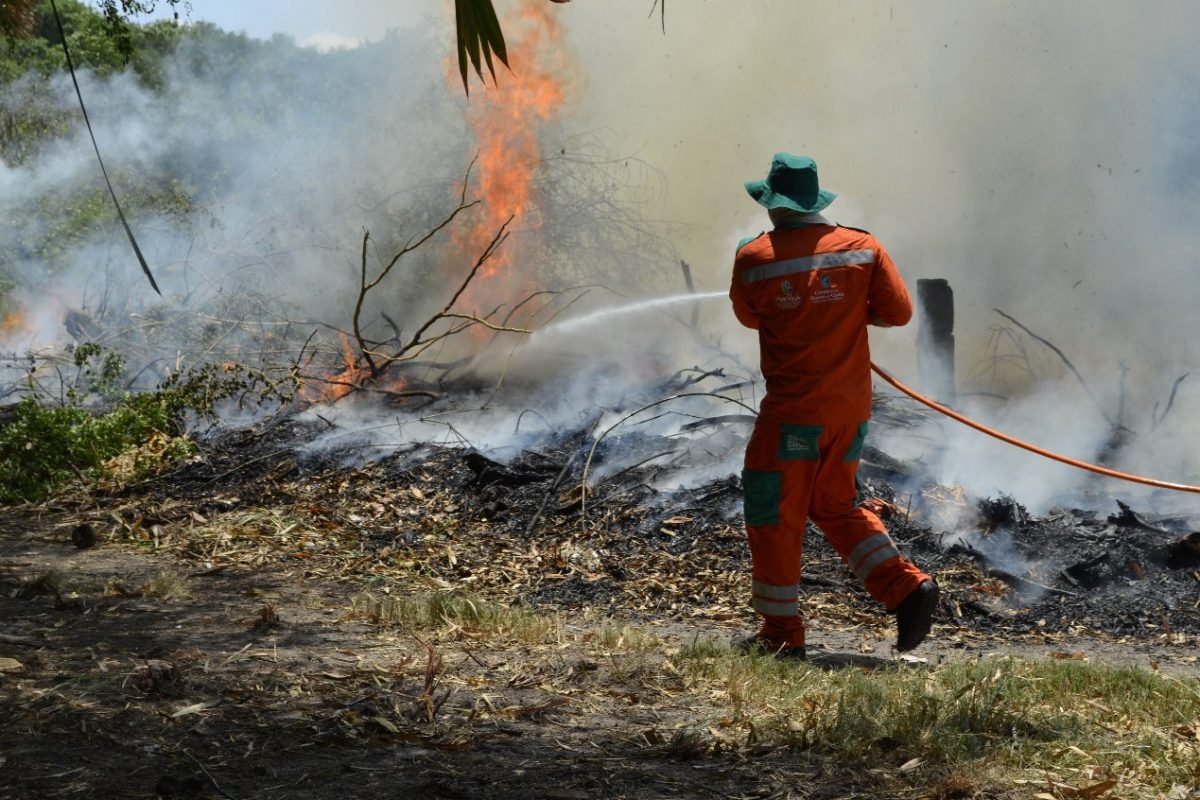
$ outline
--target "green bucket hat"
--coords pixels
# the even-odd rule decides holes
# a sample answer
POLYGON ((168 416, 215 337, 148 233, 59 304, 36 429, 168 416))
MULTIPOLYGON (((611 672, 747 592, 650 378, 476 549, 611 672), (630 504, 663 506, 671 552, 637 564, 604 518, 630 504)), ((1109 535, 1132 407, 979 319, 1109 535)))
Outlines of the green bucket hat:
POLYGON ((820 189, 816 162, 808 157, 781 152, 774 155, 767 179, 760 181, 751 181, 744 184, 747 191, 754 200, 768 209, 786 208, 803 213, 817 212, 827 207, 837 197, 834 192, 820 189))

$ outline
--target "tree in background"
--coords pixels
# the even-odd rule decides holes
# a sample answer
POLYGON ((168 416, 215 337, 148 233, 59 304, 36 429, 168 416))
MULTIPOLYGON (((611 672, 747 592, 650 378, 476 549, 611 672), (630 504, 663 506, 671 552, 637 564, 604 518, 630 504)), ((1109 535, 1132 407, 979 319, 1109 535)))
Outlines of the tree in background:
MULTIPOLYGON (((134 51, 127 22, 130 17, 152 13, 161 3, 174 9, 175 19, 179 18, 179 9, 190 10, 189 0, 99 0, 98 10, 107 24, 108 31, 126 58, 134 51)), ((38 32, 45 14, 38 12, 50 10, 48 0, 0 0, 0 35, 8 37, 26 37, 38 32)))
MULTIPOLYGON (((508 57, 502 30, 492 0, 455 0, 458 63, 465 91, 469 92, 468 75, 470 68, 484 81, 483 68, 486 64, 494 82, 496 60, 508 67, 508 57)), ((172 7, 178 20, 180 7, 187 11, 192 7, 188 0, 100 0, 99 8, 120 51, 127 59, 134 50, 127 21, 132 16, 152 13, 160 3, 172 7)), ((0 4, 0 33, 9 36, 29 35, 34 31, 36 22, 34 10, 40 0, 3 0, 0 4)), ((547 0, 560 5, 571 0, 547 0)), ((661 0, 661 9, 665 19, 665 0, 661 0)), ((651 12, 660 6, 659 0, 655 0, 651 12)))

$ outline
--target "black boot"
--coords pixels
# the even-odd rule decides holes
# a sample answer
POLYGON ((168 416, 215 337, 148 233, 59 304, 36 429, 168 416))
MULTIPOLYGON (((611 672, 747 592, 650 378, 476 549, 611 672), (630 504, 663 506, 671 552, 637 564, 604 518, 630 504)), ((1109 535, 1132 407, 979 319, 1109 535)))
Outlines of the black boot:
POLYGON ((940 592, 935 582, 931 579, 923 582, 904 599, 896 609, 898 635, 896 647, 899 652, 908 652, 922 643, 930 631, 934 612, 937 606, 940 592))

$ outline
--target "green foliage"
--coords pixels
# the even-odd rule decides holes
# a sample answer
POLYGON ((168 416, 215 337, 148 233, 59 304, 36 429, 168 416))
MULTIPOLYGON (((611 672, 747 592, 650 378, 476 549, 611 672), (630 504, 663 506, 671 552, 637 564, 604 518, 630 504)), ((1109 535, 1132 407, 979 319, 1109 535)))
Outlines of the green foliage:
MULTIPOLYGON (((119 399, 121 390, 120 381, 124 372, 124 359, 117 353, 105 350, 98 344, 89 342, 79 346, 74 353, 74 364, 81 372, 81 377, 89 379, 87 390, 107 400, 119 399), (99 360, 99 364, 94 370, 90 363, 94 358, 99 360)), ((81 393, 78 386, 71 389, 69 396, 72 400, 77 400, 81 393)))
MULTIPOLYGON (((98 173, 93 181, 48 189, 25 206, 26 213, 0 220, 0 265, 30 260, 51 265, 66 264, 90 238, 112 231, 115 211, 98 173)), ((195 206, 189 188, 165 171, 147 170, 136 176, 121 170, 109 170, 123 188, 121 199, 126 212, 165 218, 185 225, 195 206)))
MULTIPOLYGON (((69 132, 77 120, 79 110, 73 106, 62 108, 45 102, 52 76, 66 70, 67 65, 59 32, 48 0, 39 0, 34 9, 35 26, 31 36, 0 36, 0 87, 7 89, 7 96, 0 99, 0 159, 11 165, 23 164, 48 142, 69 132)), ((122 19, 116 22, 81 2, 74 0, 60 0, 58 5, 73 63, 78 70, 89 70, 104 78, 131 69, 145 87, 157 91, 164 87, 164 62, 185 36, 187 30, 171 21, 157 21, 144 26, 129 25, 122 19)))
MULTIPOLYGON (((100 10, 105 22, 109 37, 115 44, 122 56, 127 60, 136 52, 135 34, 142 30, 127 24, 130 17, 152 13, 160 3, 156 0, 100 0, 100 10)), ((191 6, 186 0, 161 0, 173 9, 176 21, 179 16, 178 5, 191 6)))
MULTIPOLYGON (((80 371, 75 387, 68 394, 71 405, 49 405, 30 394, 11 409, 12 420, 0 428, 0 503, 42 501, 74 479, 94 480, 110 472, 109 461, 159 438, 167 443, 156 455, 157 461, 166 461, 192 452, 190 442, 182 435, 188 416, 215 419, 217 405, 224 400, 251 392, 260 403, 270 397, 280 397, 262 375, 242 368, 209 365, 173 374, 152 391, 129 394, 120 388, 126 377, 121 358, 94 345, 83 345, 75 352, 76 364, 80 371), (98 412, 78 404, 91 400, 103 400, 104 410, 98 412)), ((134 458, 134 478, 146 472, 147 462, 134 458)))
MULTIPOLYGON (((104 81, 128 73, 146 90, 164 97, 164 106, 174 102, 168 74, 174 63, 209 86, 228 88, 229 100, 222 130, 242 143, 274 131, 275 112, 257 101, 264 85, 281 85, 281 91, 295 95, 295 114, 317 116, 344 95, 344 85, 333 79, 317 87, 305 82, 303 67, 324 56, 297 46, 285 36, 262 42, 200 22, 183 26, 165 19, 141 26, 127 21, 127 16, 145 12, 151 4, 111 0, 100 11, 75 0, 59 0, 58 5, 75 67, 104 81), (110 12, 120 14, 132 47, 124 53, 112 37, 110 12)), ((82 118, 73 97, 61 92, 66 63, 48 0, 38 0, 33 9, 36 23, 30 37, 0 36, 0 162, 12 167, 33 166, 64 137, 79 135, 82 118)), ((69 264, 84 243, 113 233, 114 211, 98 169, 70 182, 47 181, 28 197, 13 202, 12 212, 0 214, 0 282, 16 274, 16 265, 34 263, 51 272, 69 264)), ((211 149, 181 157, 172 153, 105 152, 108 170, 129 218, 164 218, 183 228, 199 223, 194 212, 210 197, 221 194, 234 176, 218 155, 224 142, 215 142, 211 149)), ((104 98, 93 91, 91 100, 100 104, 104 98)))

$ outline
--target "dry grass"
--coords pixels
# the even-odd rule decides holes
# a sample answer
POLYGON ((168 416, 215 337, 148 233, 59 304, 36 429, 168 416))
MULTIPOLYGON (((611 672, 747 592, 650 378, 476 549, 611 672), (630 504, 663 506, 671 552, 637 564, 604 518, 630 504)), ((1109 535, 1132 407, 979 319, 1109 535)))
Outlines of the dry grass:
POLYGON ((163 572, 144 583, 140 589, 141 596, 148 599, 156 599, 164 602, 177 601, 190 595, 186 577, 175 572, 163 572))
POLYGON ((556 618, 536 614, 529 610, 504 606, 452 591, 425 593, 410 593, 397 591, 393 593, 362 592, 353 599, 352 612, 379 624, 392 625, 408 631, 439 631, 444 634, 464 633, 473 636, 533 643, 541 643, 561 639, 561 621, 556 618))
POLYGON ((355 601, 355 612, 380 623, 452 637, 466 634, 481 651, 513 641, 567 647, 595 661, 610 687, 630 680, 667 687, 676 701, 695 708, 694 721, 665 735, 658 745, 669 758, 696 759, 738 747, 781 747, 834 757, 841 763, 879 770, 887 779, 925 787, 930 798, 970 798, 987 786, 1018 786, 1053 797, 1191 798, 1200 776, 1200 681, 1129 667, 1116 668, 1070 661, 987 658, 929 666, 897 662, 894 666, 824 670, 810 664, 734 651, 725 642, 696 640, 681 646, 639 627, 610 621, 565 633, 562 621, 448 592, 423 595, 385 596, 362 594, 355 601))
MULTIPOLYGON (((321 682, 321 691, 360 692, 380 680, 407 711, 386 716, 396 727, 419 721, 440 744, 470 738, 481 721, 540 719, 569 707, 586 729, 593 711, 602 722, 624 717, 625 701, 656 717, 635 731, 656 755, 682 760, 727 755, 749 758, 765 750, 814 754, 850 779, 902 788, 913 797, 947 798, 1002 795, 1096 798, 1195 798, 1200 777, 1200 681, 1129 668, 1117 669, 1071 661, 984 659, 938 665, 822 670, 813 665, 738 653, 721 641, 686 642, 605 617, 540 615, 518 604, 556 581, 592 581, 599 575, 588 550, 565 536, 534 545, 487 535, 454 535, 460 510, 453 493, 364 482, 363 497, 347 497, 342 506, 296 505, 276 509, 242 508, 236 499, 217 498, 201 513, 185 502, 155 510, 162 527, 143 525, 137 505, 95 522, 114 541, 131 541, 205 571, 230 567, 283 569, 308 581, 367 586, 352 601, 356 617, 419 637, 409 661, 386 674, 374 665, 295 679, 321 682), (494 598, 427 588, 453 583, 494 598)), ((643 614, 662 610, 645 598, 706 599, 705 612, 720 620, 742 611, 733 570, 698 565, 695 557, 655 553, 653 566, 623 560, 623 568, 646 579, 625 588, 643 614)), ((187 586, 182 577, 165 575, 124 594, 169 599, 187 586)), ((31 594, 61 592, 61 577, 49 574, 27 584, 31 594)), ((267 605, 246 625, 259 631, 278 623, 275 606, 267 605)), ((339 735, 360 735, 347 713, 337 718, 339 735)))

